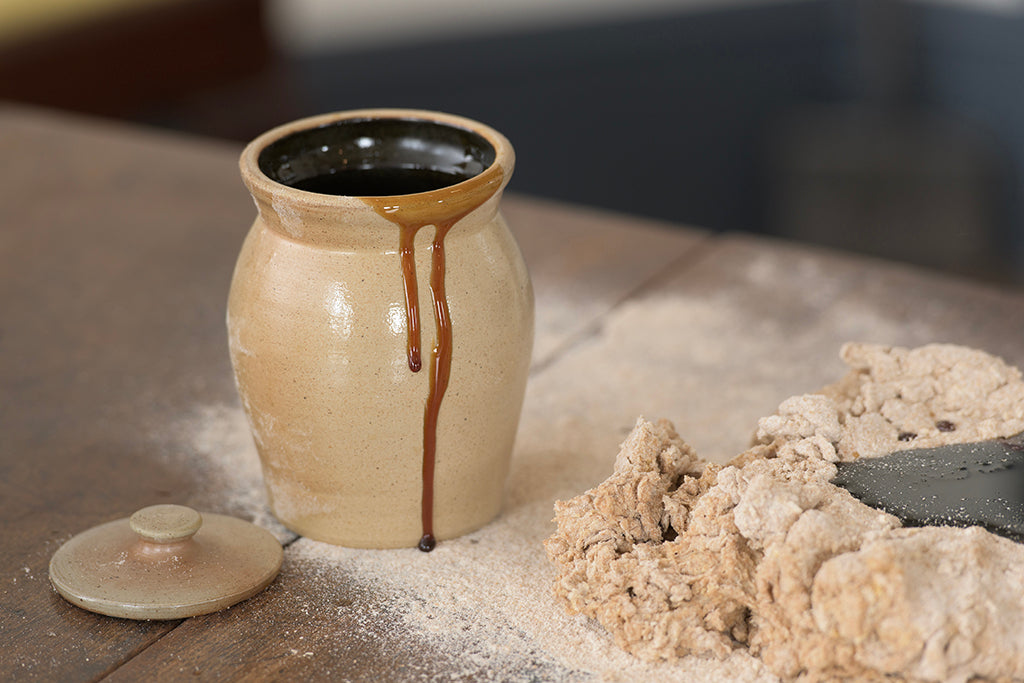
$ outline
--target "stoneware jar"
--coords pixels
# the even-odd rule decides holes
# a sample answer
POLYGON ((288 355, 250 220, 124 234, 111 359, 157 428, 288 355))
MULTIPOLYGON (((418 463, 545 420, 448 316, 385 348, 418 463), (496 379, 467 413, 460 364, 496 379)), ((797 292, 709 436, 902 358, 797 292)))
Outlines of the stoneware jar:
POLYGON ((287 527, 309 538, 352 547, 433 547, 435 539, 451 538, 483 526, 498 513, 525 388, 533 339, 533 292, 521 255, 499 211, 499 201, 513 168, 514 154, 509 142, 493 129, 462 117, 415 110, 361 110, 317 116, 275 128, 248 144, 240 160, 241 174, 259 213, 242 247, 231 286, 227 313, 230 353, 240 397, 257 445, 272 510, 287 527))

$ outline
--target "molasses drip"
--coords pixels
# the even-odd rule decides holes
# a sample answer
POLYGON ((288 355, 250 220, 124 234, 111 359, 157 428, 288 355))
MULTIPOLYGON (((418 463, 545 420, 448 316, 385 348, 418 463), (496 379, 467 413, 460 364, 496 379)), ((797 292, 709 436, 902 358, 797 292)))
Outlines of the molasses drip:
POLYGON ((400 253, 407 325, 407 355, 409 368, 413 372, 419 372, 422 366, 420 345, 421 340, 418 299, 418 288, 416 274, 414 242, 416 234, 421 226, 411 226, 401 225, 400 230, 400 253))
POLYGON ((838 463, 839 473, 833 481, 866 504, 896 516, 907 526, 980 526, 992 532, 1019 542, 1024 542, 1024 433, 1010 438, 969 444, 957 444, 895 453, 881 457, 838 463))
POLYGON ((441 406, 450 378, 453 337, 445 286, 446 266, 445 239, 450 230, 462 219, 485 202, 500 188, 504 173, 495 164, 483 173, 461 183, 458 188, 441 188, 428 199, 397 197, 362 197, 380 215, 399 226, 399 245, 407 324, 407 353, 410 370, 417 373, 421 368, 421 336, 418 292, 415 263, 415 237, 421 228, 432 224, 436 229, 431 246, 430 288, 436 327, 436 344, 432 351, 430 361, 429 389, 424 408, 421 513, 423 534, 417 548, 429 553, 436 545, 433 528, 434 476, 437 454, 437 429, 441 406))
POLYGON ((445 260, 444 239, 456 220, 437 225, 432 247, 432 265, 430 282, 431 296, 434 307, 437 343, 432 352, 428 397, 425 408, 423 447, 423 471, 422 516, 423 535, 418 546, 423 551, 431 551, 436 543, 433 534, 433 501, 437 427, 441 404, 449 382, 452 356, 452 331, 445 288, 445 260))

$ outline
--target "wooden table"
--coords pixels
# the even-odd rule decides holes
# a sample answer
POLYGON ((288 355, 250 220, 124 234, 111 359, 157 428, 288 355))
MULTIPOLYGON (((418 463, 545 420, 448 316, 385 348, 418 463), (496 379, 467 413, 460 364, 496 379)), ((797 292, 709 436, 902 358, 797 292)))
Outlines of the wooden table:
MULTIPOLYGON (((518 634, 498 652, 487 644, 500 626, 466 618, 461 646, 438 650, 435 635, 410 627, 410 611, 396 612, 393 576, 374 587, 373 568, 394 565, 429 573, 430 562, 499 562, 509 547, 488 545, 488 529, 426 555, 409 551, 331 553, 274 525, 262 497, 254 452, 244 429, 228 362, 223 310, 235 256, 255 211, 237 176, 237 146, 10 107, 0 110, 0 642, 0 679, 49 681, 189 679, 362 680, 584 680, 623 665, 610 642, 578 620, 559 627, 608 648, 608 660, 567 661, 534 642, 541 625, 505 624, 518 634), (268 591, 226 612, 182 621, 132 622, 97 616, 66 604, 49 586, 46 567, 54 550, 76 532, 162 501, 254 519, 272 529, 286 545, 283 573, 268 591), (488 548, 473 560, 472 545, 488 548)), ((836 355, 841 342, 854 339, 905 345, 942 341, 975 345, 1024 366, 1024 292, 1003 291, 906 267, 743 235, 721 235, 511 195, 503 205, 533 275, 538 302, 535 358, 499 536, 518 542, 515 560, 528 569, 507 589, 546 592, 550 580, 539 544, 549 533, 550 503, 597 483, 610 472, 617 445, 638 415, 668 417, 705 457, 722 460, 742 450, 757 421, 789 395, 813 390, 843 372, 836 355)), ((436 580, 464 593, 467 613, 487 611, 473 601, 480 575, 448 576, 436 580)), ((435 600, 409 586, 404 597, 428 611, 435 600)), ((716 664, 690 662, 662 674, 670 678, 716 664)), ((550 618, 537 606, 538 621, 562 622, 553 603, 550 618)))

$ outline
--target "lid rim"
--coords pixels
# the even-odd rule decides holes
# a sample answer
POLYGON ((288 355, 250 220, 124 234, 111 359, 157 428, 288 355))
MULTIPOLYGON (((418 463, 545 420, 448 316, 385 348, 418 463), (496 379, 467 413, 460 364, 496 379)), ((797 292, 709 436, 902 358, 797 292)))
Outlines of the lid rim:
POLYGON ((49 563, 49 581, 59 595, 77 607, 108 616, 140 620, 173 620, 219 611, 256 595, 275 580, 283 563, 283 547, 268 530, 235 517, 208 513, 202 516, 205 522, 191 542, 208 549, 190 558, 186 555, 171 561, 164 558, 153 560, 132 551, 145 542, 134 533, 127 518, 101 524, 72 537, 55 552, 49 563), (136 576, 112 576, 104 565, 108 557, 119 557, 119 566, 125 570, 142 570, 136 576), (232 561, 240 565, 240 569, 232 569, 232 561), (182 581, 182 574, 188 574, 189 581, 182 581))

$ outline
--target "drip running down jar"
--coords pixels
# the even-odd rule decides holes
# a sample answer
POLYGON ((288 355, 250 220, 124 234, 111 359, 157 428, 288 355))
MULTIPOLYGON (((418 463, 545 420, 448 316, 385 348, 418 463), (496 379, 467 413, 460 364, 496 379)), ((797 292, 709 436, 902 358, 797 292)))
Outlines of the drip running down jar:
POLYGON ((481 527, 498 514, 523 398, 533 340, 533 291, 520 252, 499 211, 499 201, 513 169, 514 153, 505 137, 485 125, 456 116, 413 110, 363 110, 312 117, 271 130, 247 145, 240 162, 243 179, 254 199, 259 213, 242 247, 230 289, 227 318, 230 353, 239 394, 257 445, 272 511, 291 530, 313 539, 346 546, 383 548, 419 545, 423 549, 481 527))

